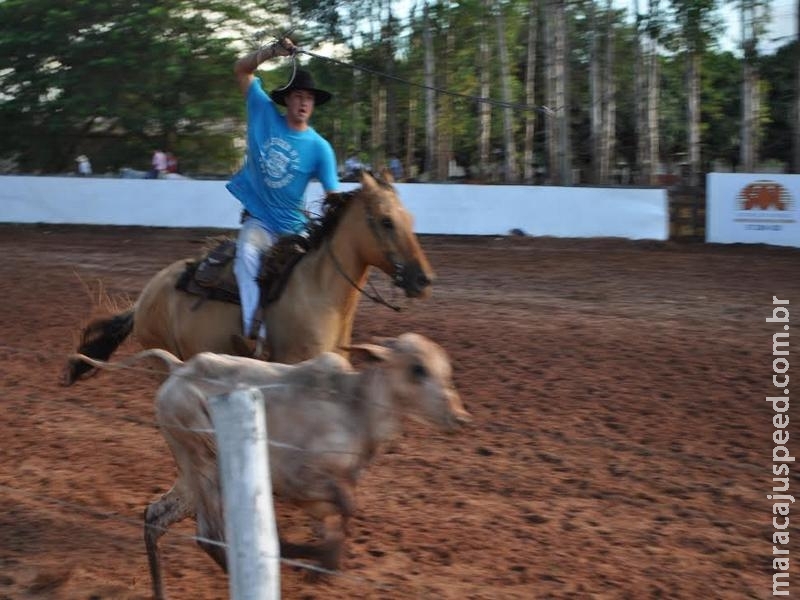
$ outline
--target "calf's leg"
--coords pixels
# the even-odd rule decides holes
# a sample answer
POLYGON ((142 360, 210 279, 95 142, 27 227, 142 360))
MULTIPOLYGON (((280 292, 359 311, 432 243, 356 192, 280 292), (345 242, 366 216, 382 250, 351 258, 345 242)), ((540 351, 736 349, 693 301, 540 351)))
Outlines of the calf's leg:
POLYGON ((334 571, 339 569, 349 522, 354 513, 354 501, 351 487, 333 480, 322 483, 322 488, 318 489, 317 497, 324 496, 326 500, 307 500, 298 502, 306 513, 318 522, 323 524, 323 541, 319 544, 293 544, 281 539, 281 556, 288 558, 304 558, 317 561, 320 566, 328 570, 334 571), (338 528, 331 527, 331 519, 338 517, 338 528))
POLYGON ((224 545, 224 526, 221 518, 216 522, 209 522, 205 514, 198 513, 198 529, 197 527, 198 538, 197 542, 200 548, 206 552, 217 564, 227 574, 227 562, 226 549, 224 545))
MULTIPOLYGON (((349 522, 355 513, 355 503, 352 484, 342 483, 335 480, 330 480, 324 484, 324 499, 309 499, 302 503, 304 511, 313 518, 324 524, 328 516, 340 516, 340 530, 345 537, 349 534, 349 522)), ((330 527, 324 527, 323 532, 330 531, 330 527)))
POLYGON ((155 502, 151 503, 144 512, 144 538, 148 559, 153 592, 154 600, 164 600, 163 582, 162 580, 158 547, 158 541, 171 525, 193 514, 193 508, 186 498, 174 485, 170 490, 155 502))
POLYGON ((344 539, 340 534, 329 534, 323 542, 316 544, 297 544, 289 542, 281 537, 280 542, 280 552, 282 558, 299 559, 305 559, 315 561, 323 568, 332 571, 339 569, 344 539))

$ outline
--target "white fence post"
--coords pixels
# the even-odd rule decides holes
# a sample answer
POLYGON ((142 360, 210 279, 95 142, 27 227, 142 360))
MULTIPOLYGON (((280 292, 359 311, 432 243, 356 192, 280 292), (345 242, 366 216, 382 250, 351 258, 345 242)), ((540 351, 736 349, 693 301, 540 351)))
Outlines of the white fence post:
POLYGON ((225 525, 230 596, 232 600, 275 600, 280 599, 279 548, 270 481, 265 410, 263 396, 257 388, 239 390, 210 398, 210 406, 216 433, 225 525))

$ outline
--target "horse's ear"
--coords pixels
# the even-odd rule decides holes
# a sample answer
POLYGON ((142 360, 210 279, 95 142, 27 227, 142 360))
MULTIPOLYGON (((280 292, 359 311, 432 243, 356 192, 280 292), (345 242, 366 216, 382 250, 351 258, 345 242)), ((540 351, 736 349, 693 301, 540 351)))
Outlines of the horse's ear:
POLYGON ((387 183, 391 185, 395 182, 393 175, 390 169, 386 167, 383 167, 380 172, 381 178, 387 183))
POLYGON ((392 353, 392 350, 382 345, 363 343, 365 344, 357 344, 346 346, 341 346, 341 349, 345 350, 351 353, 354 358, 375 362, 379 362, 388 360, 392 353))
POLYGON ((361 184, 363 188, 368 189, 373 189, 377 187, 377 183, 375 179, 371 173, 367 169, 362 169, 361 174, 361 184))

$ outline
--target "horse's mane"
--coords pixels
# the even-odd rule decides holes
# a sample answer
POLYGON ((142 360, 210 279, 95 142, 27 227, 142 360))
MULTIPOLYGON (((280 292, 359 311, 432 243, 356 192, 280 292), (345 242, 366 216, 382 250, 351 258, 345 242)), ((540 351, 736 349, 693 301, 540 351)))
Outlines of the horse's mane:
POLYGON ((333 232, 341 219, 342 214, 349 205, 352 198, 358 190, 354 190, 346 192, 334 192, 327 195, 322 204, 322 214, 314 217, 310 220, 307 228, 308 236, 308 248, 309 250, 318 248, 333 232))
POLYGON ((271 248, 264 258, 261 271, 258 278, 262 286, 266 284, 271 291, 266 301, 279 294, 297 263, 307 254, 311 251, 319 248, 325 240, 331 236, 339 223, 343 214, 358 190, 353 190, 346 192, 334 192, 327 195, 321 206, 322 211, 320 215, 313 216, 308 223, 306 235, 288 235, 280 237, 271 248))
POLYGON ((284 262, 284 258, 290 258, 296 254, 304 254, 321 246, 324 240, 331 236, 355 193, 355 190, 347 192, 336 192, 328 194, 321 205, 322 213, 310 218, 305 235, 288 235, 280 237, 270 249, 265 258, 266 264, 275 261, 284 262))
MULTIPOLYGON (((321 246, 323 242, 331 236, 352 199, 361 188, 345 192, 330 192, 322 203, 322 214, 316 215, 309 221, 305 236, 292 235, 281 237, 271 248, 264 261, 265 265, 275 264, 281 268, 269 268, 269 274, 281 276, 283 272, 283 266, 294 263, 299 259, 297 255, 302 255, 321 246)), ((380 187, 391 189, 392 185, 381 175, 370 172, 372 177, 380 187)))
MULTIPOLYGON (((289 235, 278 239, 272 247, 263 262, 262 277, 287 278, 289 273, 298 260, 309 251, 319 248, 325 240, 331 236, 346 209, 350 204, 352 199, 362 188, 359 188, 345 192, 330 192, 325 198, 321 206, 322 213, 311 218, 307 227, 306 236, 289 235)), ((380 187, 391 189, 391 184, 381 175, 369 173, 380 187)))
MULTIPOLYGON (((327 194, 321 205, 321 214, 313 216, 309 221, 305 235, 287 235, 279 237, 264 257, 258 279, 261 289, 261 304, 265 305, 277 299, 285 286, 295 266, 310 252, 321 247, 324 242, 331 237, 353 199, 362 189, 358 188, 347 192, 334 192, 327 194)), ((225 264, 226 260, 232 258, 236 243, 235 239, 228 236, 216 236, 208 240, 200 257, 187 263, 187 270, 180 282, 194 277, 199 264, 206 263, 210 257, 218 264, 225 264)), ((391 184, 382 177, 371 175, 380 187, 391 189, 391 184)), ((202 284, 223 287, 215 278, 213 284, 206 283, 202 284)), ((219 278, 219 271, 207 270, 219 278)), ((231 279, 230 283, 235 291, 235 280, 231 279)))

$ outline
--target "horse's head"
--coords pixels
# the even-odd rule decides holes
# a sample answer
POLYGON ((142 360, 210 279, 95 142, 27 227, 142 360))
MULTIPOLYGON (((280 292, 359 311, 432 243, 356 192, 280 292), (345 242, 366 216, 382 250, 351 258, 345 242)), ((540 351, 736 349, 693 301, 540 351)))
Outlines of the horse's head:
POLYGON ((366 263, 378 267, 391 277, 396 285, 402 288, 408 297, 425 297, 429 295, 434 274, 413 230, 413 219, 400 200, 393 185, 393 179, 389 171, 385 170, 378 179, 364 170, 361 175, 361 188, 355 193, 353 210, 362 211, 363 219, 355 219, 354 226, 364 228, 358 237, 362 240, 360 244, 360 254, 366 263))

